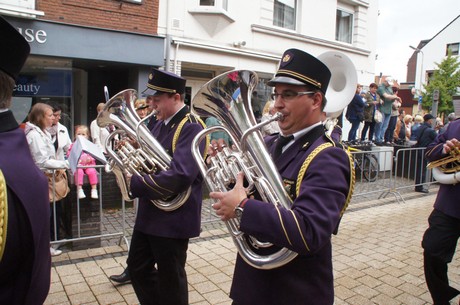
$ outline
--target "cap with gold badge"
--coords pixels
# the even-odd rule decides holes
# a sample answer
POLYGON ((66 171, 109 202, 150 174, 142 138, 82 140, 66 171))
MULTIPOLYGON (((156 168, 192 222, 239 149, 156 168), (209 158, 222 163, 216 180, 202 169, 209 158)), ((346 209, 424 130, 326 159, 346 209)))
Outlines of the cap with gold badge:
POLYGON ((321 90, 324 94, 326 91, 331 77, 331 73, 327 66, 318 59, 311 55, 303 51, 296 49, 287 49, 284 53, 281 59, 278 70, 276 73, 274 78, 267 83, 270 86, 275 86, 276 83, 281 83, 295 85, 312 85, 321 90))
POLYGON ((148 89, 155 91, 149 95, 154 95, 158 93, 176 93, 181 94, 185 93, 185 88, 186 80, 183 78, 173 73, 161 70, 154 68, 149 75, 149 77, 146 90, 144 90, 144 94, 148 89))

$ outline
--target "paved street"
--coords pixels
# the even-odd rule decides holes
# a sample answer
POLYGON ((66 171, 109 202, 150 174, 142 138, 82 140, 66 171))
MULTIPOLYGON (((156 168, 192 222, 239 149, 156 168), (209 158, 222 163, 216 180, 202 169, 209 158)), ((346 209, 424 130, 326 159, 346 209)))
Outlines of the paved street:
MULTIPOLYGON (((404 195, 405 202, 399 203, 391 198, 376 201, 364 208, 351 209, 344 215, 338 235, 333 237, 336 296, 335 304, 351 304, 355 305, 376 304, 382 305, 401 304, 430 304, 431 300, 424 281, 422 255, 420 243, 423 233, 427 226, 427 219, 436 195, 436 190, 431 190, 430 194, 409 193, 404 195)), ((99 248, 80 251, 66 252, 60 256, 53 258, 52 283, 50 293, 45 304, 138 304, 137 299, 131 285, 115 285, 108 279, 109 275, 121 273, 125 265, 127 254, 125 246, 110 245, 99 248)), ((228 294, 231 283, 236 250, 222 222, 204 224, 202 235, 193 240, 189 247, 187 265, 190 304, 202 305, 207 304, 218 305, 231 304, 228 294)), ((460 260, 458 255, 450 266, 450 278, 454 286, 460 287, 460 260)), ((458 297, 451 302, 458 305, 458 297)))

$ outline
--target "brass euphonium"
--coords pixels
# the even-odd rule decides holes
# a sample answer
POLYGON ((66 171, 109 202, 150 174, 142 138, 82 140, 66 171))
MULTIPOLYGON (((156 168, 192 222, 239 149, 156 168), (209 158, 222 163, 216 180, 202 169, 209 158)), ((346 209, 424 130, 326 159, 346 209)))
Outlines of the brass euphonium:
MULTIPOLYGON (((129 180, 126 176, 146 174, 152 174, 169 169, 171 160, 170 156, 158 141, 154 137, 143 122, 156 113, 154 111, 147 117, 141 120, 135 110, 134 103, 137 98, 137 91, 133 89, 128 89, 118 93, 109 100, 97 118, 97 124, 101 127, 106 127, 112 125, 116 128, 109 136, 104 144, 108 155, 109 164, 107 170, 112 171, 115 175, 124 200, 131 201, 134 199, 130 196, 129 185, 129 180), (119 143, 112 146, 113 142, 119 143)), ((179 194, 172 199, 156 200, 150 200, 157 207, 165 211, 172 211, 182 206, 188 198, 191 192, 190 186, 187 191, 179 194)))
MULTIPOLYGON (((243 172, 249 185, 249 189, 255 188, 263 201, 291 209, 292 202, 285 189, 281 178, 265 146, 260 129, 264 125, 272 121, 257 124, 252 111, 250 98, 253 90, 258 81, 258 77, 253 71, 239 70, 225 73, 211 80, 201 88, 192 101, 192 110, 200 116, 216 118, 223 124, 202 130, 195 138, 192 145, 192 155, 197 163, 210 191, 217 192, 227 192, 236 180, 238 172, 243 172), (209 169, 204 162, 199 147, 207 135, 216 131, 224 131, 229 135, 235 148, 231 149, 226 147, 211 159, 212 164, 209 169)), ((226 221, 227 227, 242 258, 250 265, 259 269, 273 269, 288 263, 296 257, 297 253, 286 248, 282 248, 269 255, 261 256, 252 249, 273 247, 271 243, 263 242, 240 231, 237 218, 226 221)), ((275 119, 279 119, 282 115, 278 114, 275 119)))
POLYGON ((432 173, 435 180, 442 184, 455 184, 460 182, 460 151, 457 149, 455 149, 450 152, 449 156, 443 158, 435 161, 430 162, 427 166, 427 168, 432 169, 432 173))

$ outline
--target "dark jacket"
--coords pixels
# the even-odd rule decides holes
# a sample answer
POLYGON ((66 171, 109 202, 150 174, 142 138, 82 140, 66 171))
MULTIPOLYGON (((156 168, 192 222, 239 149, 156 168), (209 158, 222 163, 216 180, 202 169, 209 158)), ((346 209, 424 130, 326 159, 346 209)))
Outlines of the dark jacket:
POLYGON ((362 98, 359 94, 355 94, 355 95, 352 100, 348 106, 346 113, 346 118, 349 120, 354 120, 358 119, 361 121, 365 120, 364 119, 364 108, 366 105, 362 98))
MULTIPOLYGON (((348 195, 351 179, 349 158, 342 148, 330 147, 320 152, 310 164, 300 184, 299 195, 295 198, 291 209, 278 208, 274 205, 250 198, 245 205, 240 227, 242 231, 263 241, 268 241, 280 247, 286 247, 298 253, 295 259, 283 266, 270 270, 261 270, 250 266, 238 254, 230 296, 238 304, 300 304, 304 305, 315 304, 333 304, 334 300, 331 235, 337 228, 348 195)), ((296 181, 304 160, 321 144, 331 142, 324 134, 323 126, 318 126, 292 144, 275 162, 278 170, 282 177, 288 193, 295 197, 296 181)), ((270 135, 266 140, 269 152, 273 155, 276 137, 270 135)))
MULTIPOLYGON (((166 126, 162 128, 163 120, 157 121, 152 130, 152 134, 172 157, 172 161, 169 170, 161 171, 157 174, 140 176, 134 175, 131 180, 130 188, 133 196, 139 197, 139 206, 135 225, 135 229, 149 235, 172 238, 189 238, 198 236, 200 232, 202 193, 202 178, 198 166, 191 157, 191 149, 193 138, 204 128, 200 124, 188 119, 182 128, 175 147, 173 149, 173 138, 181 122, 188 114, 188 109, 185 107, 178 112, 166 126), (160 209, 153 205, 149 200, 161 199, 184 192, 191 186, 191 195, 183 206, 173 211, 168 212, 160 209)), ((203 151, 205 146, 203 142, 201 149, 203 151)))
POLYGON ((418 134, 417 139, 416 147, 426 147, 435 139, 437 135, 436 131, 432 128, 430 124, 423 122, 417 131, 418 134))
MULTIPOLYGON (((460 183, 455 184, 440 184, 439 190, 433 207, 447 215, 460 219, 460 206, 458 200, 460 197, 460 183)), ((455 121, 451 122, 445 132, 441 134, 432 142, 427 147, 425 157, 429 162, 446 157, 448 155, 442 153, 444 142, 453 138, 459 139, 460 129, 460 119, 455 121)))
POLYGON ((50 210, 47 179, 42 171, 38 169, 31 155, 24 132, 18 125, 11 111, 0 113, 0 168, 4 176, 7 188, 8 222, 6 241, 4 252, 0 264, 0 304, 43 304, 48 294, 50 286, 51 258, 50 253, 50 226, 49 221, 50 210))

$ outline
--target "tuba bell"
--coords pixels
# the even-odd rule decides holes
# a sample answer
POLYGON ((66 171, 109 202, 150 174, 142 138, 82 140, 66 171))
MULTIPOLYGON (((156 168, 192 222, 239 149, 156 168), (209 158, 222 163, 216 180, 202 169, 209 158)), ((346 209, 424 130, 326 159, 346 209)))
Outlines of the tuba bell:
MULTIPOLYGON (((133 201, 129 189, 129 176, 133 175, 152 174, 169 169, 171 160, 172 159, 163 147, 153 136, 143 122, 149 118, 155 115, 154 111, 141 121, 135 110, 134 103, 137 98, 137 91, 133 89, 128 89, 120 92, 107 101, 106 105, 97 118, 97 123, 100 127, 115 126, 115 130, 111 133, 104 144, 108 155, 108 167, 105 169, 114 173, 124 200, 133 201)), ((182 206, 188 198, 191 192, 191 187, 186 191, 179 194, 173 198, 166 198, 162 200, 150 200, 154 205, 160 209, 166 211, 172 211, 182 206)))
POLYGON ((353 63, 347 55, 336 51, 328 51, 318 56, 318 59, 324 63, 328 67, 331 72, 331 79, 326 94, 327 101, 324 111, 326 114, 326 120, 325 125, 330 135, 337 122, 337 117, 341 115, 343 111, 351 101, 356 91, 357 79, 356 69, 353 63))

